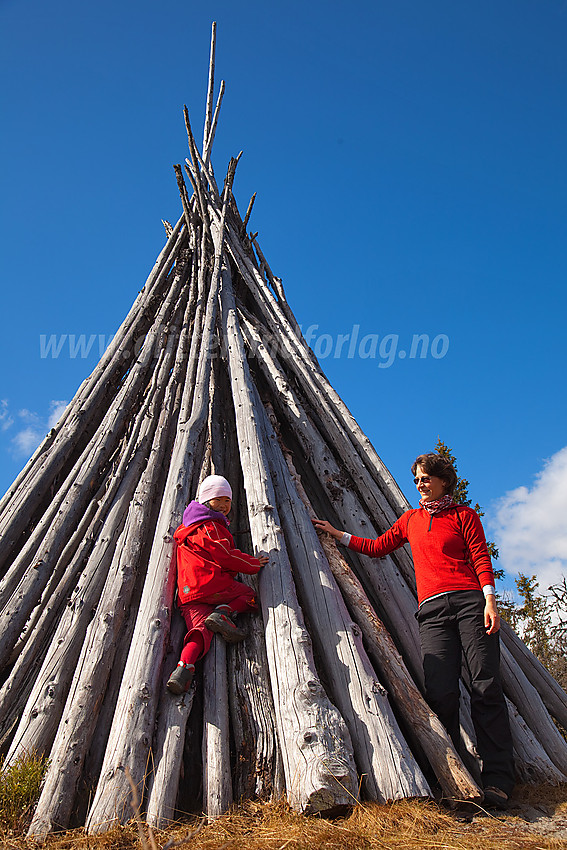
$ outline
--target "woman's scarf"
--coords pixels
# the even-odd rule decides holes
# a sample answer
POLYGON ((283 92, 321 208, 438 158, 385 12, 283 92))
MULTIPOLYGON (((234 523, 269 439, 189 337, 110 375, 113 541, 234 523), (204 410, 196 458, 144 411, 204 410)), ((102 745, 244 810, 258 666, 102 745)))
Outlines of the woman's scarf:
POLYGON ((426 501, 420 500, 419 504, 431 515, 433 515, 449 507, 453 504, 453 497, 449 494, 445 494, 441 499, 426 501))

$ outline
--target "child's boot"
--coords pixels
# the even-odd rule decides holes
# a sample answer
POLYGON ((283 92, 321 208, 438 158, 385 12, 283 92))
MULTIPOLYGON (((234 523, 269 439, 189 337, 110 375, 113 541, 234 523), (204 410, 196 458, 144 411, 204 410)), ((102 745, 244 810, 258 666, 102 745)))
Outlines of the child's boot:
POLYGON ((193 664, 184 664, 183 662, 179 662, 176 668, 171 675, 166 685, 167 689, 172 693, 176 695, 180 695, 188 691, 193 679, 195 669, 193 664))
POLYGON ((205 621, 205 626, 212 631, 221 634, 227 642, 235 643, 241 641, 245 638, 247 633, 243 630, 238 628, 230 616, 231 609, 227 606, 220 606, 209 615, 205 621))

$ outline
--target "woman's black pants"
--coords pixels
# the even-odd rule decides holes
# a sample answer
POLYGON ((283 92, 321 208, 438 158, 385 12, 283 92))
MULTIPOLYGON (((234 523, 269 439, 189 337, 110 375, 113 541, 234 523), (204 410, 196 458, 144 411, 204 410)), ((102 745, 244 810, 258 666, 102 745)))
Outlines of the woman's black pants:
POLYGON ((471 715, 477 738, 477 750, 483 764, 482 777, 484 787, 495 786, 510 794, 514 785, 513 749, 507 708, 500 679, 500 654, 498 633, 488 636, 484 624, 484 597, 481 591, 453 591, 426 601, 420 606, 417 616, 419 622, 426 695, 427 702, 445 726, 457 749, 460 741, 459 716, 459 682, 463 660, 471 696, 471 715))

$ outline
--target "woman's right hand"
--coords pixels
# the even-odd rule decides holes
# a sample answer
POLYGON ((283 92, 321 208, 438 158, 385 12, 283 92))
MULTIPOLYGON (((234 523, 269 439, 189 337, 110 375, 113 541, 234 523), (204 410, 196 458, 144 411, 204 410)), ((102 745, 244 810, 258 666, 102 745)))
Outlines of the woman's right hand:
POLYGON ((316 519, 312 519, 312 523, 318 531, 322 531, 327 533, 337 540, 342 538, 343 532, 333 527, 328 521, 324 520, 316 519))

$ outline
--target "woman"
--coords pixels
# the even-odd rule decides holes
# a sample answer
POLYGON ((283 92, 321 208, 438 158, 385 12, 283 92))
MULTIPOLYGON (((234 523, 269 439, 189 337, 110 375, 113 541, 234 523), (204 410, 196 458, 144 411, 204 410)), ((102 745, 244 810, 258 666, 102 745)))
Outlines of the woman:
POLYGON ((420 508, 406 511, 386 533, 375 540, 360 538, 336 529, 328 521, 314 520, 314 525, 354 551, 376 558, 381 558, 409 542, 412 548, 419 606, 416 616, 419 623, 426 699, 445 726, 458 750, 460 740, 459 719, 459 681, 463 657, 470 678, 472 718, 477 737, 477 749, 482 762, 482 777, 486 803, 504 808, 514 785, 512 743, 507 708, 500 681, 499 616, 496 604, 493 572, 482 526, 477 513, 468 507, 455 504, 452 497, 458 478, 451 463, 441 455, 430 453, 418 456, 411 469, 420 497, 420 508))

